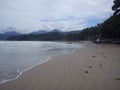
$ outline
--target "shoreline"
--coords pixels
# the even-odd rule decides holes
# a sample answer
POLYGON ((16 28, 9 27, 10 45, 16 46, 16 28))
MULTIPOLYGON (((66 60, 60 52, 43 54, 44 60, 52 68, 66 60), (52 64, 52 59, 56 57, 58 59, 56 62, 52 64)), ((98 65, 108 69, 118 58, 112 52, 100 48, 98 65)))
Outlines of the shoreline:
MULTIPOLYGON (((10 82, 17 79, 18 78, 24 73, 27 71, 32 69, 33 68, 37 67, 39 65, 46 63, 51 60, 52 60, 53 57, 55 57, 63 55, 70 54, 74 52, 78 49, 83 48, 82 44, 83 45, 82 43, 81 46, 78 48, 71 49, 71 50, 65 53, 58 54, 56 55, 52 55, 48 57, 48 58, 43 61, 32 66, 27 68, 21 72, 17 72, 19 73, 16 77, 6 80, 2 81, 0 84, 0 85, 4 84, 8 82, 10 82)), ((63 43, 70 44, 66 42, 65 42, 61 42, 63 43)), ((78 44, 76 43, 72 43, 74 42, 70 43, 71 44, 78 44)))
POLYGON ((120 57, 119 55, 120 51, 120 47, 115 45, 97 45, 90 43, 85 43, 85 46, 88 48, 82 48, 78 49, 73 52, 68 54, 55 56, 47 62, 40 64, 34 67, 33 68, 22 73, 19 78, 15 79, 16 80, 9 81, 1 85, 0 86, 0 90, 45 90, 89 90, 89 89, 96 90, 107 90, 105 89, 114 90, 119 90, 120 88, 120 83, 119 79, 120 73, 118 69, 119 69, 120 63, 120 57))
POLYGON ((51 57, 49 57, 49 58, 43 61, 42 62, 32 66, 27 68, 21 72, 17 72, 19 73, 16 77, 6 80, 4 80, 4 81, 0 83, 0 85, 4 84, 8 82, 10 82, 18 78, 24 73, 29 70, 37 66, 47 62, 53 58, 51 57))

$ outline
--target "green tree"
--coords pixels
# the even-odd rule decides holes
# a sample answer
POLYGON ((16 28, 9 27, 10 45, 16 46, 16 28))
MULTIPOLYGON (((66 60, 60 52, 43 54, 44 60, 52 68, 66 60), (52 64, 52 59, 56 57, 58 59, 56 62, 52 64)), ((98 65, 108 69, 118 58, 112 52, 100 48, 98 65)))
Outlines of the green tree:
POLYGON ((115 10, 114 15, 119 15, 120 13, 120 0, 115 0, 113 1, 114 3, 113 7, 112 5, 112 9, 114 12, 115 10))

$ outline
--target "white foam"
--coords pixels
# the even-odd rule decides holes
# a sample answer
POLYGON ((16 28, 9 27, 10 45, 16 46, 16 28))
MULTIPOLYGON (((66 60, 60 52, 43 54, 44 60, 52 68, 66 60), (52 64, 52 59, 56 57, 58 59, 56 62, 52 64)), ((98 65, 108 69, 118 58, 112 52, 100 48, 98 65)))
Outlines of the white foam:
POLYGON ((14 78, 6 80, 0 82, 0 85, 10 81, 14 80, 18 78, 25 72, 35 67, 48 61, 52 59, 53 58, 49 57, 47 59, 41 62, 30 67, 29 67, 21 72, 19 71, 21 70, 17 70, 17 71, 19 74, 14 78))

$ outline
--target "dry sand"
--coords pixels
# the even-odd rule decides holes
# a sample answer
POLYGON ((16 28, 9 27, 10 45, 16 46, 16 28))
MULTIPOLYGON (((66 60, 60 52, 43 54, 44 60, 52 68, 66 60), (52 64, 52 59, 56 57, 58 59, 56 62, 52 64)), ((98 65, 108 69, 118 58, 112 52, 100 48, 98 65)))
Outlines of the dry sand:
POLYGON ((18 78, 16 80, 10 81, 4 84, 0 85, 0 90, 120 90, 120 46, 114 45, 103 45, 101 44, 97 45, 90 43, 85 43, 85 47, 81 49, 77 50, 73 53, 65 55, 61 55, 56 57, 53 57, 53 59, 47 62, 37 66, 32 69, 25 72, 18 78))

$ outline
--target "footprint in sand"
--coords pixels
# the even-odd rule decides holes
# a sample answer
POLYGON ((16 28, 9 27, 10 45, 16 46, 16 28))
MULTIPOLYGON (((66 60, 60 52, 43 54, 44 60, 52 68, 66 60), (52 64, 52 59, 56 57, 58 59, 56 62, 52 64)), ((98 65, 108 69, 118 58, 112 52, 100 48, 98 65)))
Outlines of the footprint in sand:
POLYGON ((92 68, 92 66, 89 66, 89 68, 92 68))
POLYGON ((94 58, 97 56, 92 56, 94 58))
POLYGON ((86 75, 88 72, 89 71, 85 71, 86 75))
POLYGON ((102 67, 102 64, 99 64, 100 67, 102 67))
POLYGON ((118 81, 120 81, 120 78, 117 78, 118 81))
POLYGON ((102 61, 99 62, 99 67, 102 67, 102 61))

